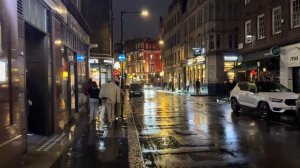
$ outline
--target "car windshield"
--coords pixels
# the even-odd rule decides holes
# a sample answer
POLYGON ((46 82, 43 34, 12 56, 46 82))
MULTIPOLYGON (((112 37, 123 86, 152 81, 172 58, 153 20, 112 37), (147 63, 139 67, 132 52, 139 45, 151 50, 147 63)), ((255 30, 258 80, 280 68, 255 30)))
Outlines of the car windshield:
POLYGON ((279 83, 271 82, 258 82, 256 83, 258 91, 259 92, 290 92, 290 90, 284 86, 279 83))

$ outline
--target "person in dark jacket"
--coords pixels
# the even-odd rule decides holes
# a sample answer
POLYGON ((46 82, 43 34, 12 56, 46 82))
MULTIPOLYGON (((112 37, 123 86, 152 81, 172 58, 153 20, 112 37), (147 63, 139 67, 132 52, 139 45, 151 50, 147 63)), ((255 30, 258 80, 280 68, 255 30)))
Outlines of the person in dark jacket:
POLYGON ((90 112, 90 122, 94 121, 96 119, 96 115, 97 115, 99 108, 98 110, 99 100, 99 95, 100 89, 98 87, 96 82, 92 82, 92 84, 88 91, 89 95, 90 112))

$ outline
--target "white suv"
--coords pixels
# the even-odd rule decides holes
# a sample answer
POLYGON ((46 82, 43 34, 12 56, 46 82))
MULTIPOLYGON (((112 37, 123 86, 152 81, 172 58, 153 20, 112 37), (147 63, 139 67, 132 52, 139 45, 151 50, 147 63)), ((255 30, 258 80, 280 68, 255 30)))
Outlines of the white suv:
POLYGON ((260 82, 253 83, 255 82, 240 82, 235 86, 230 95, 231 105, 232 110, 237 113, 240 109, 241 106, 245 106, 258 109, 257 110, 259 118, 265 119, 270 118, 271 112, 278 113, 283 113, 289 111, 296 111, 296 100, 299 95, 292 92, 281 84, 273 82, 260 82))

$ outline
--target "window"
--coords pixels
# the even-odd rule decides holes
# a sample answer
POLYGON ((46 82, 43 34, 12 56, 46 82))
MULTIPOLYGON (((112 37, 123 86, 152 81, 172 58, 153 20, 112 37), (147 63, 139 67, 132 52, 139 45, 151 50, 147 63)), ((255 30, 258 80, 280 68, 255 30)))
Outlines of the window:
POLYGON ((213 8, 215 8, 214 5, 215 4, 209 4, 209 20, 211 20, 215 19, 215 9, 213 8))
POLYGON ((222 35, 218 34, 216 36, 216 48, 219 49, 221 48, 221 36, 222 35))
POLYGON ((252 0, 245 0, 245 5, 249 4, 251 1, 252 0))
POLYGON ((300 0, 290 0, 292 1, 291 6, 291 16, 292 22, 291 20, 292 26, 291 24, 292 28, 295 28, 300 26, 300 0))
POLYGON ((257 19, 257 33, 258 39, 262 39, 265 38, 265 18, 264 14, 262 14, 258 16, 257 19))
POLYGON ((253 42, 251 41, 253 40, 248 37, 252 37, 251 26, 251 20, 249 20, 245 22, 245 43, 248 43, 253 42))
POLYGON ((214 35, 209 35, 209 49, 212 49, 210 50, 215 49, 215 39, 214 35))
POLYGON ((277 8, 273 8, 272 13, 272 24, 273 34, 276 34, 281 33, 282 29, 281 18, 282 20, 281 16, 282 18, 281 13, 281 7, 275 7, 277 8))

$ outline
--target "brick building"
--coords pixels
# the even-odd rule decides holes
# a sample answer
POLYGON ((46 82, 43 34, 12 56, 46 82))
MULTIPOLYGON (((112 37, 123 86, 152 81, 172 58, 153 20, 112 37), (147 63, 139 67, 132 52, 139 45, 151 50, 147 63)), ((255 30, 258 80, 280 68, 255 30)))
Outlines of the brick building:
POLYGON ((149 83, 160 85, 162 81, 161 74, 162 69, 161 60, 160 48, 157 40, 155 40, 147 38, 138 38, 140 39, 135 39, 126 41, 126 58, 127 56, 126 62, 127 84, 136 82, 149 83))
POLYGON ((240 12, 239 13, 240 17, 239 30, 239 50, 243 58, 243 63, 239 69, 243 76, 247 79, 270 80, 279 81, 284 85, 296 92, 300 93, 300 45, 299 41, 300 35, 300 0, 266 0, 262 1, 258 0, 242 0, 239 5, 240 12))

